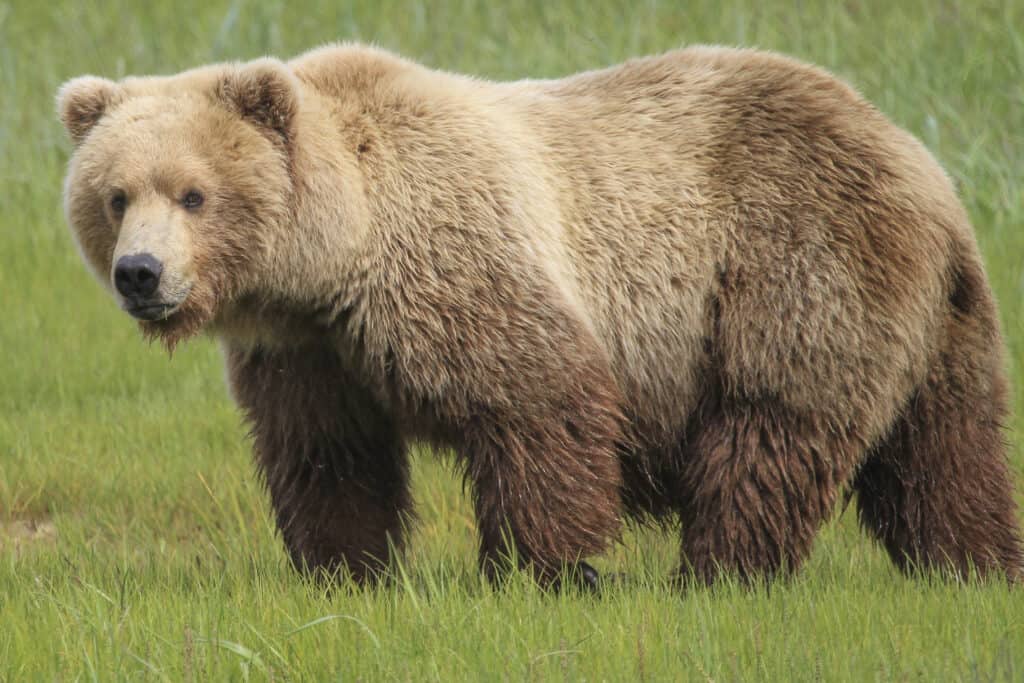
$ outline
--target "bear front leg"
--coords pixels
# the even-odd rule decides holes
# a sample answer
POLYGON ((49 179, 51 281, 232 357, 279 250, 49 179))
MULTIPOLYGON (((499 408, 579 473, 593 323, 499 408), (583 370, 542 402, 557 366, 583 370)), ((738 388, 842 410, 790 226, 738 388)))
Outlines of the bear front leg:
POLYGON ((582 558, 601 552, 619 532, 622 482, 619 453, 622 442, 621 417, 611 392, 596 389, 563 397, 560 406, 517 414, 483 411, 474 417, 465 431, 468 466, 480 536, 480 566, 488 578, 495 582, 510 566, 511 557, 522 567, 532 572, 542 585, 558 584, 567 577, 590 589, 596 588, 597 574, 582 558))
MULTIPOLYGON (((540 263, 536 240, 543 229, 516 221, 525 217, 521 206, 462 206, 472 220, 439 220, 435 229, 418 231, 416 239, 391 242, 395 253, 381 262, 395 267, 375 290, 365 323, 367 353, 379 363, 377 371, 396 390, 396 407, 424 424, 429 438, 458 452, 471 485, 480 533, 481 567, 493 580, 511 555, 545 584, 556 583, 563 568, 578 569, 576 578, 589 582, 594 574, 580 561, 600 551, 619 533, 622 477, 619 456, 626 440, 625 403, 608 358, 573 291, 572 282, 557 280, 555 263, 540 263)), ((461 197, 467 202, 494 201, 508 196, 503 186, 488 192, 468 192, 461 197)))
POLYGON ((229 379, 235 396, 251 423, 256 461, 270 493, 278 527, 295 566, 306 573, 321 570, 329 574, 345 569, 359 584, 377 578, 389 561, 391 553, 402 548, 403 532, 411 514, 407 459, 393 424, 345 372, 336 354, 328 348, 306 348, 286 351, 228 350, 229 379))

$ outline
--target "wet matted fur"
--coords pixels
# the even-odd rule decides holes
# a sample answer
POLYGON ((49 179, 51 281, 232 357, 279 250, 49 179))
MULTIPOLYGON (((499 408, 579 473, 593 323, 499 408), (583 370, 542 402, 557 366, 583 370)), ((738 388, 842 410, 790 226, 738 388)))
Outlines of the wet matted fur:
POLYGON ((697 47, 557 80, 494 83, 431 70, 378 49, 349 45, 319 49, 293 60, 214 65, 168 77, 73 80, 61 90, 58 109, 76 147, 66 179, 66 212, 86 259, 109 286, 115 257, 141 249, 163 258, 168 314, 142 328, 171 345, 203 329, 223 340, 233 395, 245 411, 284 541, 299 568, 348 569, 360 581, 376 576, 402 544, 412 512, 406 454, 412 440, 454 450, 465 470, 479 523, 481 567, 493 577, 511 554, 545 581, 616 539, 623 518, 681 519, 681 567, 706 582, 725 569, 746 578, 798 568, 844 491, 855 490, 864 524, 904 569, 921 566, 1021 577, 1022 551, 1000 424, 1007 410, 1001 335, 971 227, 946 175, 925 149, 844 84, 820 69, 763 52, 697 47), (205 204, 181 208, 179 196, 201 190, 205 204))

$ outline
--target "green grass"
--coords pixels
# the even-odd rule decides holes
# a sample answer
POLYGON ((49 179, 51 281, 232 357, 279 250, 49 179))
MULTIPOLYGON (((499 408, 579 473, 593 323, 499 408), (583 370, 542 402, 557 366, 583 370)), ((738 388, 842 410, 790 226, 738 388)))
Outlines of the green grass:
POLYGON ((434 66, 497 78, 555 76, 693 42, 754 45, 784 51, 824 65, 852 81, 896 121, 921 137, 955 177, 976 228, 1002 308, 1017 409, 1010 425, 1014 473, 1024 468, 1024 126, 1024 5, 920 0, 778 3, 699 1, 683 9, 671 2, 369 2, 286 3, 274 0, 192 3, 38 2, 19 1, 0 9, 0 680, 110 679, 493 680, 1024 680, 1024 591, 999 584, 960 585, 899 576, 878 549, 857 530, 852 509, 825 529, 805 570, 789 582, 749 590, 731 584, 679 593, 664 581, 676 557, 673 534, 632 530, 600 565, 628 576, 598 598, 578 594, 544 595, 520 579, 495 593, 475 573, 473 519, 456 477, 425 454, 415 460, 415 491, 422 520, 395 583, 374 591, 325 593, 290 570, 251 465, 241 422, 224 389, 219 351, 209 339, 191 343, 171 357, 146 343, 83 266, 62 219, 59 187, 69 148, 53 114, 52 96, 61 81, 87 71, 107 76, 174 71, 212 60, 293 54, 328 40, 357 39, 379 43, 434 66))

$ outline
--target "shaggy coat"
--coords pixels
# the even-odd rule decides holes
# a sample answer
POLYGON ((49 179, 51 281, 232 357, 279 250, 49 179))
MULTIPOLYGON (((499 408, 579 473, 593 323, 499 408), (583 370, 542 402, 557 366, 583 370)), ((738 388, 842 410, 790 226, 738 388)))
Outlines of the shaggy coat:
POLYGON ((60 115, 76 145, 66 184, 66 213, 86 258, 108 284, 122 255, 146 252, 161 260, 160 317, 140 324, 170 345, 204 328, 223 340, 232 392, 251 422, 256 452, 287 548, 299 568, 345 569, 361 580, 374 575, 401 546, 412 511, 406 457, 414 439, 454 450, 465 467, 479 523, 481 565, 491 575, 510 555, 548 581, 562 568, 600 551, 618 534, 623 517, 681 519, 682 570, 710 582, 724 569, 746 578, 798 567, 845 489, 856 492, 862 523, 903 569, 935 567, 1020 577, 1024 565, 1002 433, 1007 394, 997 316, 970 224, 947 177, 923 146, 829 73, 774 54, 702 46, 557 80, 495 83, 434 71, 376 49, 335 45, 293 60, 214 65, 174 76, 111 81, 87 77, 68 82, 59 95, 60 115), (190 191, 206 198, 201 207, 178 199, 190 191))

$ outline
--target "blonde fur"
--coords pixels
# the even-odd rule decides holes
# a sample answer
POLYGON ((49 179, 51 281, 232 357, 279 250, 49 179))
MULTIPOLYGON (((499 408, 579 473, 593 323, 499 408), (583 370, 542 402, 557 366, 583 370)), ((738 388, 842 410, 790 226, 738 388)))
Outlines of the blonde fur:
MULTIPOLYGON (((954 306, 965 273, 983 272, 971 227, 946 175, 923 147, 845 85, 820 69, 770 53, 709 47, 680 50, 558 80, 497 83, 432 70, 375 48, 345 44, 316 49, 285 64, 274 60, 206 67, 169 77, 74 81, 60 92, 61 116, 78 145, 65 185, 68 218, 88 259, 103 278, 139 223, 177 226, 168 267, 192 290, 181 312, 143 327, 171 343, 204 328, 223 339, 236 395, 256 424, 263 469, 272 473, 296 439, 319 458, 348 437, 323 426, 304 436, 297 423, 259 432, 275 399, 269 389, 276 362, 296 375, 340 363, 346 381, 376 405, 366 422, 385 420, 404 439, 422 438, 459 449, 475 486, 486 561, 497 554, 501 525, 508 525, 519 553, 540 570, 596 552, 617 533, 622 493, 631 511, 676 510, 704 540, 688 545, 690 567, 711 574, 709 558, 747 573, 797 562, 834 500, 902 419, 936 367, 962 351, 950 346, 962 319, 977 320, 990 348, 969 348, 984 370, 949 370, 969 382, 1001 377, 999 329, 985 279, 970 280, 969 311, 954 306), (799 522, 800 535, 765 521, 753 557, 701 520, 757 527, 757 496, 723 511, 738 492, 770 490, 783 515, 809 487, 820 494, 820 507, 799 522), (773 470, 754 483, 711 469, 774 456, 800 449, 809 475, 803 489, 773 470), (199 183, 213 199, 200 216, 181 216, 170 202, 185 186, 199 183), (133 193, 122 227, 102 207, 113 186, 133 193), (293 357, 303 349, 330 350, 316 368, 293 357), (723 461, 702 460, 692 444, 702 444, 723 461), (760 455, 733 453, 741 440, 760 455), (706 487, 733 480, 727 492, 706 487)), ((309 494, 313 474, 287 469, 267 477, 296 561, 353 563, 349 554, 299 528, 298 498, 309 494)), ((1017 539, 1011 501, 994 515, 1005 537, 1017 539)), ((995 563, 1012 574, 1020 564, 1015 539, 995 563)), ((324 389, 303 378, 305 391, 347 392, 323 376, 324 389)), ((343 529, 325 501, 313 517, 343 529)), ((963 551, 976 562, 989 551, 981 540, 963 551)), ((371 457, 352 448, 345 462, 371 457)))

